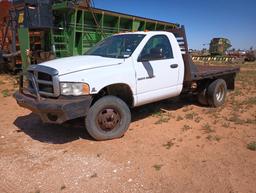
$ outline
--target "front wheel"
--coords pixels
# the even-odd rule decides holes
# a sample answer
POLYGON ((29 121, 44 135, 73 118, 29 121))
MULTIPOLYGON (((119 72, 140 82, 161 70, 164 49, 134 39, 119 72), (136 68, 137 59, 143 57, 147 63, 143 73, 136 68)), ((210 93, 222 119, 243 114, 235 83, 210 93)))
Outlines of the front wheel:
POLYGON ((106 96, 101 98, 93 104, 93 105, 89 110, 85 120, 86 127, 89 134, 96 140, 108 140, 122 137, 127 130, 129 126, 131 119, 131 114, 129 109, 125 102, 124 102, 120 99, 114 96, 106 96))

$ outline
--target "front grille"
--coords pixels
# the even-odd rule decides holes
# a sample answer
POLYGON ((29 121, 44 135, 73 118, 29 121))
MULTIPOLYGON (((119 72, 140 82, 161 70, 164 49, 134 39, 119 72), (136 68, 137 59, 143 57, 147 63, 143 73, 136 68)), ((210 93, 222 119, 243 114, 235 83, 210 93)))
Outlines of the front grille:
POLYGON ((37 95, 37 91, 39 95, 43 97, 58 97, 60 94, 59 83, 58 76, 55 69, 53 69, 48 67, 38 66, 34 66, 34 65, 28 69, 28 79, 29 83, 28 86, 28 90, 32 93, 37 95), (35 84, 33 84, 33 79, 35 82, 35 84))
POLYGON ((54 90, 53 85, 42 84, 38 84, 39 92, 48 93, 54 93, 54 90))
POLYGON ((49 74, 42 72, 38 72, 38 78, 39 80, 52 81, 52 76, 49 74))

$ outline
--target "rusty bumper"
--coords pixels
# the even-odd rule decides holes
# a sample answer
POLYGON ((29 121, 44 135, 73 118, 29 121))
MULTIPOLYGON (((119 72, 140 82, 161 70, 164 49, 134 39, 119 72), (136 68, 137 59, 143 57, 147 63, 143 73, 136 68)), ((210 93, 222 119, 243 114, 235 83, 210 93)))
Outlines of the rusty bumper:
POLYGON ((35 113, 39 114, 41 118, 44 123, 51 123, 60 124, 66 121, 71 120, 77 118, 86 116, 92 101, 92 97, 90 96, 84 96, 74 97, 62 98, 54 99, 46 98, 42 98, 39 100, 30 96, 28 96, 18 91, 14 94, 14 96, 16 100, 19 105, 20 106, 28 109, 35 113))

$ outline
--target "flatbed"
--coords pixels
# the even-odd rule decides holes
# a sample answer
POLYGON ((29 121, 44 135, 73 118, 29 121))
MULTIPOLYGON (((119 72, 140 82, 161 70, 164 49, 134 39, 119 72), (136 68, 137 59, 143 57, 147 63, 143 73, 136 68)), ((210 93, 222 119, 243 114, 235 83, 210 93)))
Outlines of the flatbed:
POLYGON ((216 66, 204 65, 196 65, 197 70, 195 74, 195 79, 198 80, 208 78, 215 78, 221 76, 230 75, 235 74, 240 71, 240 67, 221 66, 216 66))

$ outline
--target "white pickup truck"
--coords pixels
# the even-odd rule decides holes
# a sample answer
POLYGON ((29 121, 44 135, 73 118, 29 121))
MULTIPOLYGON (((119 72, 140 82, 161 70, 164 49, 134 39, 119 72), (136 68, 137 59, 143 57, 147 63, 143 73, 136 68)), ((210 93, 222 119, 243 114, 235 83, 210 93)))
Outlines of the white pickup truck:
POLYGON ((107 38, 99 43, 82 56, 76 56, 53 60, 29 67, 26 80, 21 75, 20 90, 14 95, 19 105, 39 114, 43 122, 60 124, 68 120, 81 117, 85 117, 85 125, 90 135, 97 140, 105 140, 122 137, 127 130, 131 120, 130 108, 131 108, 173 97, 178 96, 182 93, 191 93, 198 96, 200 104, 218 107, 224 103, 226 95, 227 89, 234 89, 234 80, 239 68, 231 67, 202 67, 194 65, 189 58, 187 43, 184 27, 168 32, 164 31, 146 32, 134 32, 117 34, 107 38))

